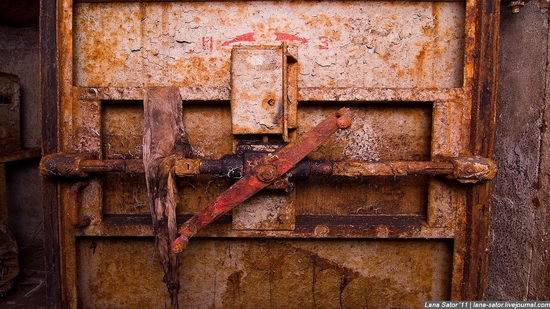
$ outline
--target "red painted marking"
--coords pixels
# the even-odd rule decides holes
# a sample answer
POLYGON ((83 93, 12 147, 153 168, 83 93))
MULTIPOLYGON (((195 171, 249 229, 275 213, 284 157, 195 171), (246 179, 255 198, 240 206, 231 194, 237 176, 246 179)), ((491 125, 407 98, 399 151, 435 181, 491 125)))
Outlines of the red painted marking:
POLYGON ((303 44, 307 43, 307 39, 306 38, 302 38, 291 34, 285 33, 275 33, 276 37, 276 39, 274 40, 281 41, 285 40, 294 41, 298 41, 302 43, 303 44))
POLYGON ((213 49, 213 38, 211 37, 202 37, 202 46, 204 50, 207 50, 212 51, 213 49))
POLYGON ((249 32, 251 33, 246 33, 238 36, 231 40, 227 41, 222 44, 222 46, 227 46, 234 43, 241 42, 251 42, 255 41, 254 36, 255 33, 253 32, 249 32))
POLYGON ((320 45, 319 43, 318 48, 318 49, 322 50, 325 49, 329 49, 329 38, 326 36, 319 36, 320 45))

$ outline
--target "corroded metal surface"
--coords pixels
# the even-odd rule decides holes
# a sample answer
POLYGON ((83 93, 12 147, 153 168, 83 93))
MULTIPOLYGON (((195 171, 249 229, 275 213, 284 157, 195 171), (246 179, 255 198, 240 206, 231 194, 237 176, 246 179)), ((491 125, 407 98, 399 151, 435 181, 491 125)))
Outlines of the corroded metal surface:
MULTIPOLYGON (((475 183, 479 181, 491 180, 495 177, 497 170, 495 162, 490 159, 477 156, 473 157, 468 157, 438 158, 442 161, 384 161, 374 162, 352 161, 324 161, 302 160, 294 168, 289 171, 288 178, 306 179, 312 176, 335 176, 356 177, 379 176, 444 175, 449 179, 455 179, 464 183, 475 183)), ((87 159, 93 157, 88 154, 65 154, 57 153, 45 156, 41 161, 40 173, 45 176, 53 176, 63 178, 88 178, 93 173, 112 173, 121 172, 133 174, 144 173, 144 168, 140 160, 127 160, 121 159, 107 160, 87 159)), ((240 179, 245 171, 243 161, 249 161, 238 155, 226 155, 220 160, 207 160, 178 158, 174 160, 174 174, 178 176, 193 176, 201 174, 214 174, 233 179, 240 179), (227 166, 231 164, 235 166, 227 166)), ((258 179, 264 182, 273 182, 280 175, 269 165, 259 166, 255 172, 258 179)))
POLYGON ((54 154, 46 155, 41 161, 39 167, 40 173, 45 176, 59 176, 66 177, 85 178, 89 176, 89 174, 82 170, 82 162, 89 158, 89 156, 78 154, 64 154, 56 153, 54 154))
POLYGON ((208 6, 200 2, 145 3, 82 3, 75 5, 75 84, 82 87, 139 87, 155 85, 179 85, 187 87, 225 87, 229 82, 230 54, 232 45, 277 45, 284 40, 299 47, 299 83, 301 87, 391 87, 448 88, 462 86, 464 4, 459 2, 356 2, 352 1, 332 2, 327 10, 327 2, 275 2, 208 2, 208 6))
MULTIPOLYGON (((182 263, 187 271, 181 273, 182 288, 187 291, 179 295, 179 302, 187 308, 368 308, 418 308, 426 299, 449 299, 450 276, 452 257, 452 244, 444 240, 427 241, 413 240, 409 242, 382 240, 307 241, 303 240, 213 240, 198 239, 189 245, 189 249, 182 254, 182 263)), ((80 239, 76 245, 80 260, 77 267, 82 279, 77 287, 84 292, 78 302, 79 308, 100 307, 132 308, 136 307, 161 308, 168 305, 161 281, 156 275, 160 270, 156 259, 147 267, 152 241, 144 239, 111 239, 94 237, 80 239), (126 281, 124 290, 120 288, 119 281, 113 279, 117 274, 132 274, 133 280, 126 281), (131 252, 135 263, 126 263, 123 257, 112 252, 131 252)))
POLYGON ((297 65, 295 57, 290 54, 285 40, 280 46, 237 46, 232 49, 231 60, 231 95, 232 129, 233 134, 277 134, 282 135, 284 140, 288 142, 288 129, 296 127, 297 87, 297 69, 293 69, 297 65))
MULTIPOLYGON (((271 142, 273 137, 232 134, 230 69, 232 49, 237 45, 280 46, 283 42, 296 50, 297 89, 292 89, 290 100, 299 100, 289 140, 298 139, 341 105, 351 107, 357 114, 354 127, 336 134, 308 156, 317 174, 304 181, 295 181, 291 197, 280 188, 289 188, 290 182, 279 184, 250 204, 202 229, 182 257, 186 270, 180 273, 183 289, 178 298, 183 307, 243 308, 286 307, 293 303, 304 307, 397 307, 416 307, 425 299, 473 298, 483 293, 476 267, 487 257, 483 245, 488 185, 466 186, 419 169, 470 179, 454 169, 468 170, 468 164, 453 164, 448 158, 480 156, 490 157, 492 124, 486 129, 482 123, 493 115, 491 94, 483 89, 494 89, 491 52, 484 47, 495 45, 490 26, 495 24, 491 1, 442 2, 400 1, 183 2, 82 1, 58 0, 57 15, 59 91, 49 99, 59 96, 58 118, 47 121, 51 134, 53 122, 59 124, 55 135, 44 142, 60 146, 52 152, 85 154, 94 159, 78 163, 87 174, 87 186, 59 182, 59 218, 61 258, 52 268, 60 267, 64 284, 58 300, 66 307, 165 307, 167 299, 157 262, 147 268, 153 236, 142 166, 134 163, 141 159, 145 86, 177 86, 183 101, 182 121, 193 149, 192 157, 177 167, 183 177, 176 179, 180 201, 176 210, 181 224, 230 187, 241 174, 238 166, 222 160, 225 155, 238 155, 238 145, 248 140, 271 142), (291 201, 293 229, 264 229, 260 220, 248 225, 244 221, 264 214, 248 211, 252 208, 278 206, 291 201), (85 218, 89 226, 73 228, 85 218), (337 163, 356 162, 351 169, 337 163), (263 238, 289 238, 283 241, 263 238)), ((481 170, 491 171, 490 161, 483 162, 481 170)), ((260 177, 270 180, 271 171, 264 170, 260 177)))
POLYGON ((71 206, 69 216, 70 214, 70 220, 72 224, 75 228, 81 228, 90 225, 91 219, 88 217, 80 219, 79 212, 79 205, 80 207, 79 198, 79 192, 90 183, 87 181, 80 181, 71 185, 69 192, 69 202, 71 206))
POLYGON ((232 130, 233 134, 282 134, 283 130, 283 86, 284 82, 283 76, 283 46, 267 47, 234 48, 231 57, 231 92, 232 130))
POLYGON ((483 180, 491 180, 495 177, 497 170, 496 163, 490 159, 485 158, 477 156, 475 157, 462 157, 454 158, 450 160, 454 167, 454 171, 450 178, 454 178, 464 183, 476 183, 483 180))
POLYGON ((172 244, 172 252, 179 253, 184 250, 188 243, 190 238, 194 236, 198 231, 206 226, 222 215, 247 199, 286 173, 339 129, 345 129, 350 126, 355 114, 347 108, 342 108, 334 115, 324 120, 297 140, 277 151, 271 155, 266 155, 260 159, 260 163, 254 168, 254 172, 247 174, 225 191, 205 208, 190 219, 177 231, 180 235, 172 244))

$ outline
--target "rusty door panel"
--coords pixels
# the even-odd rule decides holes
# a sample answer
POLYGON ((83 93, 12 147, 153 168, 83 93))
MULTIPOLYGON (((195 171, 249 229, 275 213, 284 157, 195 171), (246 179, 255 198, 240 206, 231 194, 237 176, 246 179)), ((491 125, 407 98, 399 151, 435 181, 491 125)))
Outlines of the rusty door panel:
MULTIPOLYGON (((191 243, 181 260, 185 270, 181 275, 182 291, 179 302, 190 308, 411 308, 415 308, 426 299, 448 299, 450 295, 450 275, 452 268, 452 243, 445 241, 401 241, 379 240, 360 241, 340 240, 305 241, 265 240, 260 241, 246 240, 199 240, 191 243)), ((104 238, 92 237, 79 240, 77 246, 79 280, 77 288, 80 292, 79 308, 164 308, 166 299, 161 277, 156 276, 161 270, 158 259, 150 260, 152 241, 144 239, 104 238), (127 262, 129 253, 136 259, 132 264, 127 262)))
MULTIPOLYGON (((297 168, 279 183, 274 183, 200 231, 180 257, 178 303, 183 308, 419 308, 424 300, 482 298, 484 291, 483 283, 490 189, 486 181, 495 176, 491 157, 494 109, 495 47, 494 25, 498 10, 491 1, 208 1, 162 1, 57 0, 58 80, 57 128, 52 137, 60 155, 40 166, 46 177, 58 177, 56 206, 48 211, 60 215, 55 242, 60 247, 58 264, 59 296, 50 296, 52 308, 165 308, 170 306, 159 255, 155 248, 143 163, 144 97, 151 86, 175 86, 182 98, 182 122, 191 150, 180 162, 176 183, 179 200, 176 209, 179 226, 210 203, 240 178, 255 169, 254 161, 300 138, 342 107, 350 107, 355 115, 351 128, 337 131, 305 158, 306 176, 297 168), (265 54, 267 50, 288 51, 298 78, 278 86, 278 99, 291 101, 287 125, 274 131, 249 129, 233 131, 249 118, 238 115, 254 109, 233 101, 235 93, 247 100, 247 69, 239 71, 232 63, 239 48, 265 54)), ((271 104, 255 106, 262 114, 271 104)), ((44 193, 50 204, 55 200, 44 193)))
POLYGON ((101 126, 98 132, 102 132, 101 137, 101 154, 102 158, 111 159, 135 159, 142 158, 143 105, 140 101, 139 105, 131 101, 129 102, 101 102, 101 126))
POLYGON ((367 2, 345 1, 332 3, 330 11, 326 9, 327 2, 274 2, 265 3, 243 2, 208 2, 208 6, 200 2, 144 3, 80 3, 75 5, 74 16, 75 85, 82 87, 140 87, 152 85, 179 85, 183 87, 217 88, 226 86, 229 82, 230 57, 231 47, 237 44, 276 45, 284 40, 299 47, 300 87, 401 87, 442 88, 461 87, 462 80, 465 4, 461 2, 367 2))
MULTIPOLYGON (((357 124, 348 130, 339 132, 307 157, 313 160, 358 160, 363 161, 430 160, 431 120, 432 108, 430 103, 396 103, 391 105, 354 103, 357 124)), ((304 183, 297 183, 296 202, 299 214, 409 214, 426 215, 426 211, 429 177, 419 177, 352 180, 345 178, 323 178, 304 183), (311 202, 323 198, 323 203, 311 202), (318 192, 323 192, 327 195, 319 196, 318 192)), ((105 159, 133 159, 141 157, 141 138, 143 113, 141 101, 123 102, 102 102, 102 124, 102 154, 105 159)), ((214 115, 203 116, 204 108, 184 101, 184 120, 194 155, 201 158, 218 159, 232 151, 232 147, 240 138, 230 134, 229 106, 223 103, 213 104, 207 108, 214 115)), ((149 214, 143 175, 114 174, 105 176, 103 214, 149 214)), ((230 182, 210 177, 202 181, 202 178, 181 180, 181 198, 184 202, 179 212, 188 214, 196 212, 206 205, 211 199, 229 187, 230 182)), ((300 126, 297 135, 310 129, 321 119, 334 110, 334 106, 319 106, 308 104, 300 107, 298 115, 300 126)))

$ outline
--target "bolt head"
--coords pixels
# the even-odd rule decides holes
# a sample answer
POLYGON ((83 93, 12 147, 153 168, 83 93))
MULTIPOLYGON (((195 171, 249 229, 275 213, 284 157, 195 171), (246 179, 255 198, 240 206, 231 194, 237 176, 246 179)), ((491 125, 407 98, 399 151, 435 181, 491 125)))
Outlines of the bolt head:
POLYGON ((255 173, 256 176, 260 181, 268 183, 271 182, 275 180, 279 177, 277 167, 273 165, 269 164, 265 164, 267 165, 261 165, 257 167, 256 166, 255 173))
POLYGON ((337 119, 337 126, 341 129, 346 129, 350 127, 352 122, 352 119, 348 118, 342 118, 344 117, 337 119))

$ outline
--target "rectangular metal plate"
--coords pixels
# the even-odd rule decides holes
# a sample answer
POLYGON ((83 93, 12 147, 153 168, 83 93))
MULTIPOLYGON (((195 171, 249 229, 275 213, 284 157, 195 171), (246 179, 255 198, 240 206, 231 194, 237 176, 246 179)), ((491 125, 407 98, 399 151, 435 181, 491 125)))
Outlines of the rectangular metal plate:
MULTIPOLYGON (((209 241, 194 239, 182 256, 180 308, 405 308, 418 308, 426 300, 445 300, 450 298, 450 278, 452 259, 452 243, 444 240, 414 240, 402 241, 380 240, 294 240, 290 241, 272 240, 222 240, 209 241)), ((153 240, 133 238, 81 238, 76 242, 78 259, 77 268, 78 278, 77 287, 80 292, 78 308, 164 308, 168 305, 167 294, 162 279, 160 262, 156 258, 148 265, 153 244, 153 240)))
POLYGON ((284 88, 283 71, 286 67, 283 62, 285 59, 282 46, 253 46, 249 47, 234 47, 231 56, 231 102, 232 130, 233 134, 283 134, 283 119, 284 107, 283 92, 284 88))
POLYGON ((299 47, 299 87, 392 87, 411 88, 462 87, 464 40, 465 6, 464 2, 427 2, 361 1, 315 2, 310 1, 272 2, 245 2, 203 2, 119 3, 76 3, 74 14, 74 84, 85 87, 141 87, 155 85, 172 85, 208 88, 225 87, 229 85, 230 55, 233 45, 279 45, 283 40, 299 47))

